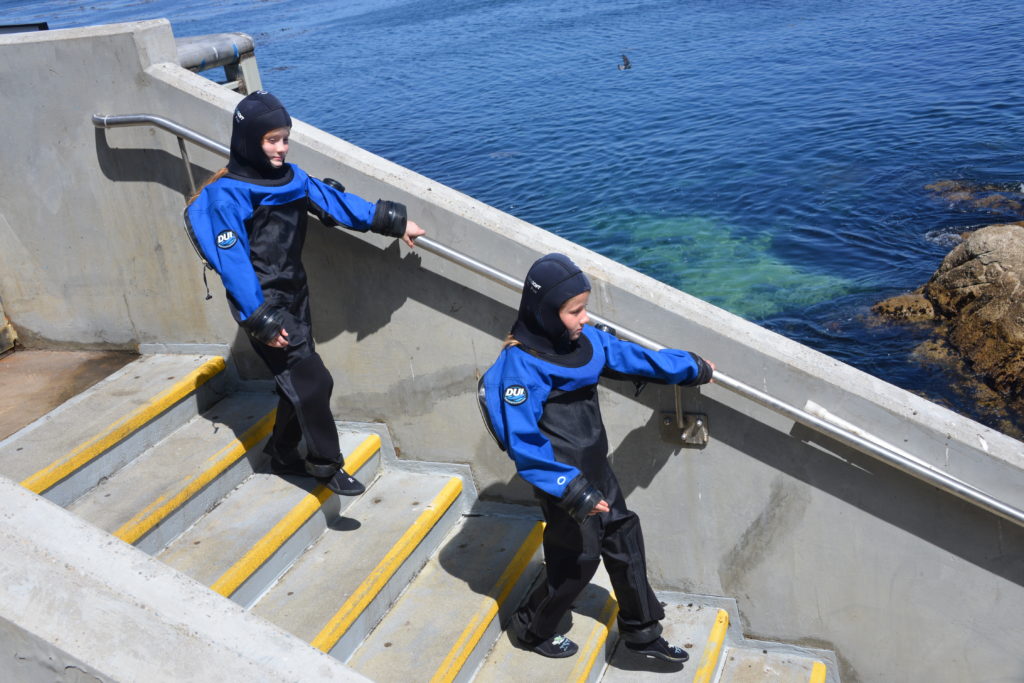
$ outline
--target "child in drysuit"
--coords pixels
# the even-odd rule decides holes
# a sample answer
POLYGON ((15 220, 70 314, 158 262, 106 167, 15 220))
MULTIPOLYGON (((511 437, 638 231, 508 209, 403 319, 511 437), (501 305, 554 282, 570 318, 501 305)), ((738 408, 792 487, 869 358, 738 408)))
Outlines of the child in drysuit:
POLYGON ((586 308, 591 286, 586 276, 563 254, 549 254, 534 263, 526 278, 517 319, 494 366, 482 378, 482 407, 494 436, 514 460, 520 476, 533 485, 547 523, 543 541, 547 577, 512 618, 511 630, 523 646, 547 657, 566 657, 577 653, 577 645, 557 631, 558 624, 594 574, 603 557, 619 607, 618 626, 627 649, 676 664, 689 659, 685 650, 668 644, 661 636, 664 612, 647 579, 644 545, 639 519, 628 507, 607 460, 608 443, 598 403, 597 386, 603 371, 685 385, 697 385, 711 381, 714 366, 693 353, 672 349, 653 351, 619 339, 588 324, 586 308))
POLYGON ((301 258, 309 211, 324 222, 401 238, 410 246, 425 232, 407 218, 404 205, 388 201, 370 202, 306 174, 300 167, 285 162, 292 122, 283 105, 270 93, 259 91, 246 96, 235 108, 228 165, 216 173, 190 202, 185 212, 186 230, 200 254, 223 280, 231 313, 248 336, 252 346, 276 378, 279 401, 275 425, 267 447, 274 473, 312 476, 340 495, 358 495, 364 491, 363 485, 343 470, 344 462, 330 405, 334 380, 314 348, 307 281, 301 258), (302 456, 297 448, 304 435, 308 453, 302 456))

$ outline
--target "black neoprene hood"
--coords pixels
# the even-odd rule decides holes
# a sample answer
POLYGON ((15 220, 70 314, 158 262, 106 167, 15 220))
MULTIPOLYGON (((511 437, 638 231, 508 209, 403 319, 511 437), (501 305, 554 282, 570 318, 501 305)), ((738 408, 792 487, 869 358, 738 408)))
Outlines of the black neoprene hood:
POLYGON ((250 94, 240 101, 234 112, 228 169, 232 174, 252 178, 277 179, 288 173, 288 167, 273 168, 262 149, 262 138, 268 131, 283 127, 292 127, 292 121, 285 107, 274 95, 262 90, 250 94))
POLYGON ((517 319, 511 330, 514 337, 524 345, 542 353, 566 353, 572 349, 572 341, 566 328, 559 317, 559 309, 564 302, 591 289, 589 278, 564 254, 553 253, 540 258, 531 266, 525 281, 517 319))

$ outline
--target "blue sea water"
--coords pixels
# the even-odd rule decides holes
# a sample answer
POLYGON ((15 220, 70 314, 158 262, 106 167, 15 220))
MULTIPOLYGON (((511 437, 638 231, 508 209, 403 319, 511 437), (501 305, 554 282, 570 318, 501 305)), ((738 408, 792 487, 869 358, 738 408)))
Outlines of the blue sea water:
POLYGON ((47 21, 52 29, 166 16, 178 37, 236 30, 254 36, 265 87, 285 100, 292 114, 349 141, 864 370, 979 419, 988 420, 953 375, 915 361, 910 354, 925 334, 912 328, 872 324, 870 305, 925 283, 964 229, 1021 217, 1009 209, 985 209, 945 199, 926 186, 951 179, 1020 192, 1024 174, 1024 67, 1024 16, 1020 2, 909 0, 459 0, 178 0, 0 1, 0 23, 47 21), (619 70, 626 54, 633 68, 619 70))

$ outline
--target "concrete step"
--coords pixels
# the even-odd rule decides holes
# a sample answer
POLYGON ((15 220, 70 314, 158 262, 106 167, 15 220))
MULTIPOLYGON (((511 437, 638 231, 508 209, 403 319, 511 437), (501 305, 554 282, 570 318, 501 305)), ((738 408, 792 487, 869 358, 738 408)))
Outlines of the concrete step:
MULTIPOLYGON (((337 496, 309 477, 281 477, 266 473, 255 473, 185 532, 157 554, 157 558, 246 607, 251 606, 273 583, 327 528, 355 498, 337 496)), ((371 484, 380 466, 381 440, 379 434, 339 427, 339 439, 346 458, 346 471, 356 476, 367 485, 371 484)))
MULTIPOLYGON (((473 678, 474 683, 500 683, 535 680, 584 682, 591 683, 600 679, 615 642, 617 604, 610 591, 610 582, 602 565, 591 582, 574 603, 571 614, 564 621, 559 630, 579 645, 579 652, 573 657, 550 660, 518 646, 507 630, 500 637, 473 678)), ((543 570, 534 585, 544 580, 543 570)))
POLYGON ((385 682, 469 680, 500 633, 500 626, 518 603, 539 567, 542 524, 530 519, 492 516, 465 516, 400 598, 348 661, 355 670, 376 681, 385 682))
POLYGON ((223 392, 225 361, 221 356, 157 354, 140 357, 42 417, 0 442, 0 474, 19 482, 29 490, 43 495, 57 504, 65 506, 220 398, 223 392))
POLYGON ((825 664, 814 658, 788 652, 752 647, 727 646, 722 656, 723 664, 720 675, 716 680, 722 683, 825 683, 827 671, 825 664))
POLYGON ((343 660, 356 648, 435 549, 459 517, 462 507, 456 504, 462 490, 462 480, 457 477, 385 469, 367 491, 347 508, 342 517, 331 520, 325 533, 280 579, 253 607, 252 611, 325 652, 343 660))
POLYGON ((233 394, 193 419, 70 505, 68 509, 84 519, 151 554, 156 553, 193 523, 262 464, 262 445, 272 429, 277 400, 276 395, 268 392, 233 394))
POLYGON ((616 645, 602 680, 606 683, 643 683, 668 680, 689 683, 709 683, 717 671, 722 647, 727 635, 729 620, 728 612, 698 601, 689 601, 681 603, 665 605, 665 618, 663 622, 663 636, 670 644, 683 647, 691 657, 684 665, 666 663, 631 652, 621 642, 616 645))

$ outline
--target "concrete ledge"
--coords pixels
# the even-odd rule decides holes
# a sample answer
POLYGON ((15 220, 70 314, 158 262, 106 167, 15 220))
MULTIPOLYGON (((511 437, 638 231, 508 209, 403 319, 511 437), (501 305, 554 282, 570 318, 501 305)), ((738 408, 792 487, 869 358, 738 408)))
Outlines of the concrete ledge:
POLYGON ((50 681, 75 668, 78 679, 136 680, 140 671, 146 671, 148 681, 258 680, 263 681, 359 681, 368 680, 331 658, 145 554, 121 542, 5 478, 0 478, 0 657, 0 668, 21 681, 50 681))

